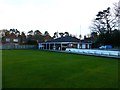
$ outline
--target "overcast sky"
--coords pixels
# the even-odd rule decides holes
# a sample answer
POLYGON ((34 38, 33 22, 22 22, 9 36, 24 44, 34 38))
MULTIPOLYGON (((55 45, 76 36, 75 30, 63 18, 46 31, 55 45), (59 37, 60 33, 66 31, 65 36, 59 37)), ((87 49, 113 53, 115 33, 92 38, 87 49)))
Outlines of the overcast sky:
POLYGON ((8 29, 13 28, 17 29, 21 31, 27 32, 31 30, 39 30, 43 33, 45 32, 43 31, 48 31, 52 36, 55 31, 61 32, 65 32, 66 31, 70 33, 78 36, 81 32, 82 36, 83 36, 90 33, 89 25, 90 26, 92 22, 92 21, 97 13, 99 11, 107 8, 113 6, 113 3, 117 2, 119 0, 0 0, 0 29, 8 29))

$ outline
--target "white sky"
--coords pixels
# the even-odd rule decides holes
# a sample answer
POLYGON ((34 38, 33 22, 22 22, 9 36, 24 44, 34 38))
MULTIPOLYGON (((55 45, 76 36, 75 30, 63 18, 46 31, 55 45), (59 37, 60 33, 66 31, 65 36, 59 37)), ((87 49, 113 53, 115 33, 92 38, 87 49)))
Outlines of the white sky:
POLYGON ((98 12, 98 11, 106 9, 108 7, 114 6, 112 5, 119 0, 0 0, 0 29, 7 29, 14 28, 20 30, 18 31, 23 31, 27 32, 31 30, 40 30, 43 34, 45 30, 46 31, 47 31, 51 34, 49 35, 53 35, 53 33, 57 31, 60 32, 64 32, 66 31, 70 33, 78 36, 81 32, 82 36, 83 36, 90 33, 89 25, 90 26, 92 22, 92 21, 95 17, 95 16, 98 12))

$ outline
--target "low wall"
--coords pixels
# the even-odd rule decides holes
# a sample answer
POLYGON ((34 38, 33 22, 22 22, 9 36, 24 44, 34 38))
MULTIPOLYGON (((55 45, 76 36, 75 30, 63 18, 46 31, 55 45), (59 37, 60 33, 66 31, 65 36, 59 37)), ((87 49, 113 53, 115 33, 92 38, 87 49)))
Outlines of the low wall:
POLYGON ((2 50, 7 49, 36 49, 37 48, 36 45, 2 45, 0 49, 4 49, 2 50))
POLYGON ((66 51, 67 52, 75 53, 82 54, 96 55, 103 56, 120 56, 120 51, 113 51, 103 50, 99 50, 85 49, 77 49, 71 48, 67 48, 66 51))

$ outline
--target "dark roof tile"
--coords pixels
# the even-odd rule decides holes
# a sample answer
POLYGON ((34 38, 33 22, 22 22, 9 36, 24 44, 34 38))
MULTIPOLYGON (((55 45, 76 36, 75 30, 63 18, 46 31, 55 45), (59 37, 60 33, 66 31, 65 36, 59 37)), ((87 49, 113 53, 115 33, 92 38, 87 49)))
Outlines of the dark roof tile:
POLYGON ((66 36, 64 37, 60 37, 46 42, 80 42, 80 39, 76 38, 77 37, 66 36))

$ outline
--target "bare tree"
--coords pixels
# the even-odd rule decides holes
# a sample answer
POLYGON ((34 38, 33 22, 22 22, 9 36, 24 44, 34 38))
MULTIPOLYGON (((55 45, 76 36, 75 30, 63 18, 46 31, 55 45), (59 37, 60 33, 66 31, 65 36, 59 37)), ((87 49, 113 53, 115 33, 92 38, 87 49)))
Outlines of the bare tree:
POLYGON ((31 30, 29 31, 28 32, 29 35, 33 35, 33 30, 31 30))
POLYGON ((79 36, 80 40, 82 37, 81 33, 79 36))
POLYGON ((35 30, 34 33, 34 35, 42 35, 42 34, 39 30, 35 30))
POLYGON ((54 32, 54 34, 53 38, 57 38, 58 36, 58 32, 54 32))
POLYGON ((116 18, 117 26, 120 31, 120 0, 117 2, 119 3, 114 3, 114 14, 116 18))
POLYGON ((115 29, 117 21, 116 23, 115 19, 116 21, 116 17, 113 17, 110 11, 110 7, 109 6, 106 10, 100 11, 98 13, 96 16, 96 17, 93 22, 91 27, 90 27, 93 32, 96 32, 100 34, 107 33, 111 33, 111 31, 115 29))
POLYGON ((65 32, 64 34, 65 36, 69 36, 69 32, 65 32))
POLYGON ((46 32, 45 30, 44 35, 45 36, 50 35, 47 30, 46 32))
POLYGON ((64 35, 64 33, 60 32, 59 34, 62 38, 64 35))

